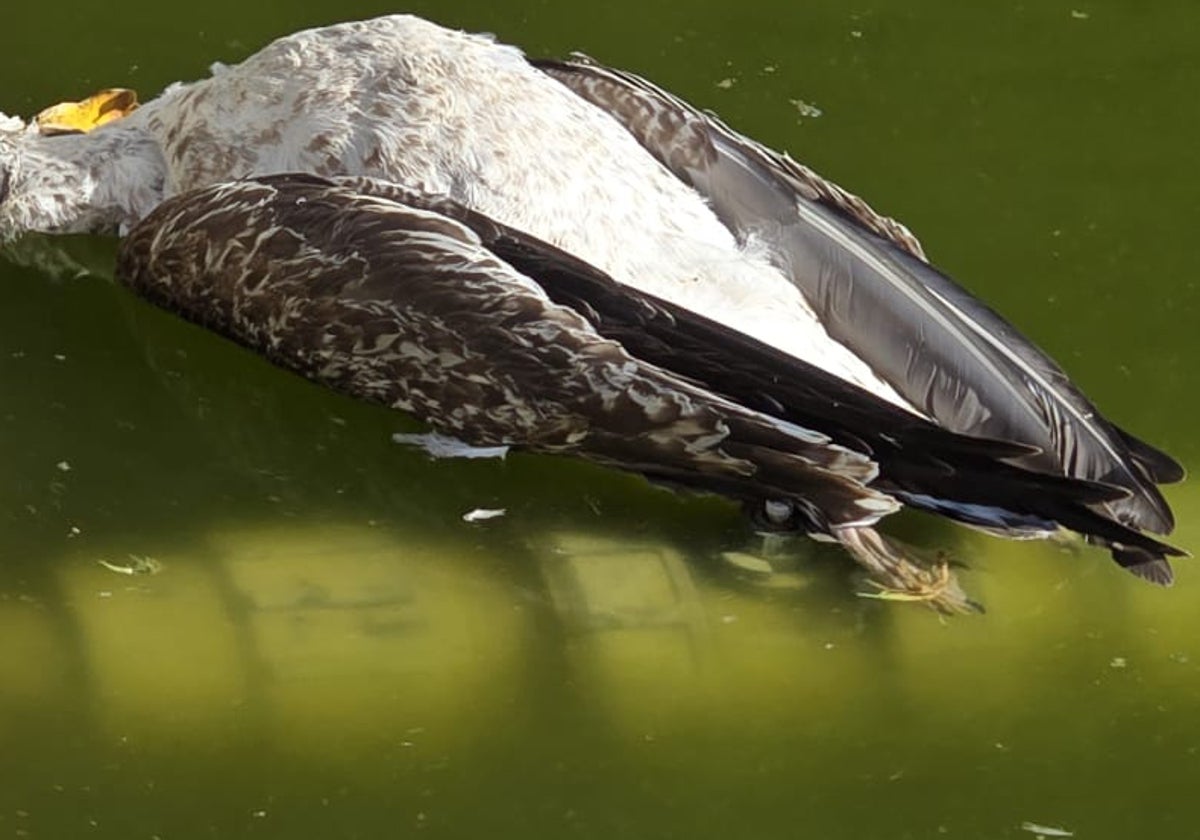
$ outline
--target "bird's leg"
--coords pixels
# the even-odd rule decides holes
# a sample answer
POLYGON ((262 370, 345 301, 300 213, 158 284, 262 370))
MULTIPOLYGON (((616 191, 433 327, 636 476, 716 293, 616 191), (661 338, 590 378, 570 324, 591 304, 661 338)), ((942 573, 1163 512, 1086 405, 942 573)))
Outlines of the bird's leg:
POLYGON ((138 107, 137 93, 131 89, 115 88, 100 91, 78 102, 63 102, 42 110, 35 116, 35 121, 41 134, 46 135, 69 133, 86 133, 105 124, 128 115, 138 107))
POLYGON ((929 568, 914 562, 893 544, 872 528, 858 527, 835 529, 834 534, 859 564, 871 574, 870 582, 878 591, 864 594, 864 596, 887 600, 924 602, 940 612, 951 613, 981 612, 981 606, 967 597, 947 563, 943 561, 929 568))

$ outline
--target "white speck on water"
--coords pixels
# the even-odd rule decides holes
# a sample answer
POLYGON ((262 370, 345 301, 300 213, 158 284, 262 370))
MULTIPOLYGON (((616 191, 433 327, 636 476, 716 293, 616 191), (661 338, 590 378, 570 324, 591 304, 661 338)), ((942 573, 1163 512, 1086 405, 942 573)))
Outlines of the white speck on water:
POLYGON ((67 360, 67 356, 62 354, 54 354, 53 357, 56 361, 63 362, 67 360))
POLYGON ((862 31, 858 30, 851 30, 850 35, 853 38, 860 39, 863 35, 862 31))
POLYGON ((800 99, 791 99, 790 102, 796 109, 799 115, 803 118, 817 118, 823 115, 823 111, 818 106, 800 99))
POLYGON ((63 472, 67 472, 71 470, 71 466, 69 462, 64 459, 56 464, 57 469, 63 472))
POLYGON ((1021 822, 1020 829, 1035 834, 1040 837, 1074 837, 1074 832, 1064 828, 1040 824, 1028 821, 1021 822))
POLYGON ((715 87, 725 90, 732 88, 736 81, 733 77, 727 77, 717 82, 715 87))
POLYGON ((1117 669, 1123 669, 1127 667, 1127 659, 1124 657, 1118 656, 1112 658, 1109 664, 1110 668, 1117 669))
POLYGON ((1070 12, 1070 16, 1074 19, 1079 20, 1085 20, 1090 18, 1090 13, 1080 10, 1076 10, 1072 9, 1070 12))
POLYGON ((502 517, 507 514, 507 509, 496 509, 476 508, 462 515, 462 521, 470 523, 485 521, 496 518, 502 517))

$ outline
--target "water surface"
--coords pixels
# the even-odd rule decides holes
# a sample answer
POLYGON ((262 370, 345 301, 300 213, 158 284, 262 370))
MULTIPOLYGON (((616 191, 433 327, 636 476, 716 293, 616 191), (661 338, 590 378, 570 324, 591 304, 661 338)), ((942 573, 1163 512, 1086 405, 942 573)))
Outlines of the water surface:
MULTIPOLYGON (((669 495, 630 477, 558 459, 435 463, 388 440, 415 427, 399 416, 327 393, 136 300, 104 279, 113 244, 81 239, 67 249, 86 276, 65 281, 63 266, 0 264, 0 837, 236 837, 819 837, 830 838, 1021 837, 1026 820, 1097 838, 1190 836, 1200 813, 1192 792, 1200 765, 1200 655, 1194 566, 1183 561, 1173 591, 1143 586, 1093 550, 1000 542, 915 516, 896 522, 896 532, 964 560, 963 582, 989 607, 987 616, 941 622, 927 610, 858 599, 863 584, 836 551, 796 548, 784 575, 760 580, 716 558, 753 540, 731 506, 669 495), (124 577, 96 563, 129 564, 131 554, 161 562, 161 574, 124 577), (507 508, 505 518, 470 526, 460 516, 475 507, 507 508)), ((1052 352, 1112 418, 1196 467, 1200 297, 1194 243, 1199 9, 1190 3, 878 3, 850 8, 841 3, 552 4, 414 2, 409 9, 464 28, 493 31, 541 56, 577 50, 642 73, 854 189, 917 230, 934 259, 1052 352)), ((394 10, 385 3, 122 4, 119 12, 78 1, 7 8, 0 109, 18 114, 117 83, 152 92, 299 27, 394 10)), ((1169 488, 1183 547, 1197 548, 1198 491, 1190 484, 1169 488)))

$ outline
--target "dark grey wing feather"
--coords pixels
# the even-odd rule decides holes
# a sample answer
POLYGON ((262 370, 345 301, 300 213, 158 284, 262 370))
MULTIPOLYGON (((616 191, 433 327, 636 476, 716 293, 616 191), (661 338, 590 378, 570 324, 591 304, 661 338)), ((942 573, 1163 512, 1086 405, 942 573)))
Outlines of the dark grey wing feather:
POLYGON ((866 484, 878 474, 870 457, 830 442, 826 436, 747 409, 632 356, 616 342, 602 337, 578 314, 550 300, 536 284, 484 248, 476 234, 455 219, 308 176, 283 176, 221 185, 167 200, 136 227, 121 245, 117 276, 141 295, 268 356, 274 362, 344 392, 404 410, 474 445, 512 444, 540 451, 573 453, 664 480, 746 499, 791 498, 808 529, 870 525, 899 504, 866 484))
POLYGON ((1182 476, 1182 468, 1167 455, 1123 434, 1104 418, 1052 360, 991 310, 926 262, 919 245, 907 230, 795 162, 765 148, 634 75, 610 70, 583 58, 562 62, 537 62, 543 70, 621 121, 640 142, 673 172, 704 195, 724 222, 744 240, 753 237, 770 246, 778 263, 802 290, 830 334, 858 355, 918 409, 955 432, 1021 441, 1043 450, 1021 460, 1028 466, 1120 485, 1130 490, 1130 497, 1108 506, 1120 521, 1151 531, 1168 534, 1174 525, 1172 513, 1154 483, 1182 476))
MULTIPOLYGON (((725 169, 726 164, 737 168, 742 161, 735 159, 724 160, 714 144, 714 128, 760 148, 709 114, 699 112, 692 106, 635 74, 609 68, 578 52, 568 60, 534 59, 531 63, 581 96, 614 116, 644 147, 672 171, 709 197, 719 197, 713 208, 731 229, 738 230, 740 219, 763 217, 764 203, 778 202, 778 219, 787 219, 793 212, 790 197, 779 195, 770 176, 762 179, 761 190, 746 181, 763 177, 755 165, 743 172, 725 169), (740 200, 743 195, 749 200, 744 206, 740 200)), ((834 209, 916 257, 925 259, 921 243, 903 224, 874 210, 865 201, 784 155, 761 149, 787 166, 794 187, 802 196, 834 209)))
POLYGON ((1175 483, 1185 479, 1185 471, 1181 464, 1165 452, 1139 439, 1113 424, 1114 429, 1128 448, 1132 457, 1142 470, 1147 479, 1156 483, 1175 483))

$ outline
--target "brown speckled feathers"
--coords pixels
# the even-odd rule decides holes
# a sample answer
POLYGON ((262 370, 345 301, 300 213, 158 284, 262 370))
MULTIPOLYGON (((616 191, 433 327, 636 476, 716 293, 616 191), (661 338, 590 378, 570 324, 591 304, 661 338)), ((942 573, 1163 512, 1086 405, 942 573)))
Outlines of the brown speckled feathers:
POLYGON ((793 500, 810 529, 869 523, 898 506, 891 498, 865 486, 877 469, 866 456, 829 442, 826 436, 747 409, 636 358, 615 342, 602 337, 578 314, 551 301, 538 286, 487 251, 469 229, 450 218, 309 178, 282 178, 226 184, 167 201, 133 231, 124 243, 117 273, 143 296, 260 352, 277 363, 341 391, 409 412, 440 430, 477 445, 512 444, 539 451, 570 452, 677 483, 745 498, 776 497, 793 500))

